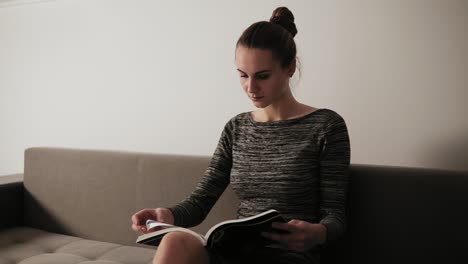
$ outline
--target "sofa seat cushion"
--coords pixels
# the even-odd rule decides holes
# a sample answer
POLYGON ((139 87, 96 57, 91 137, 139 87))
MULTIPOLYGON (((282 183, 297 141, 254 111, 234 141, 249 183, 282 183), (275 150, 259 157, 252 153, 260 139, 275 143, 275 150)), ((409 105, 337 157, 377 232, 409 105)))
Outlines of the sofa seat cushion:
POLYGON ((146 248, 126 246, 110 243, 83 239, 76 237, 52 233, 27 227, 16 227, 0 231, 0 264, 14 264, 18 263, 25 264, 75 264, 79 263, 86 264, 147 264, 152 262, 155 250, 146 248))

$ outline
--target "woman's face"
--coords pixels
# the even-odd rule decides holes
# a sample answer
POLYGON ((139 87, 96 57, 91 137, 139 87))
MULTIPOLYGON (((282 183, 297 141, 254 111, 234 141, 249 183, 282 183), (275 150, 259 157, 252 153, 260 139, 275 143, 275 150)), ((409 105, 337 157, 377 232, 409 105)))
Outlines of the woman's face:
POLYGON ((242 87, 257 108, 264 108, 280 100, 289 90, 289 80, 295 70, 295 66, 294 62, 289 68, 282 68, 279 62, 273 59, 272 52, 268 50, 249 48, 239 45, 236 50, 236 64, 240 79, 240 83, 242 87))

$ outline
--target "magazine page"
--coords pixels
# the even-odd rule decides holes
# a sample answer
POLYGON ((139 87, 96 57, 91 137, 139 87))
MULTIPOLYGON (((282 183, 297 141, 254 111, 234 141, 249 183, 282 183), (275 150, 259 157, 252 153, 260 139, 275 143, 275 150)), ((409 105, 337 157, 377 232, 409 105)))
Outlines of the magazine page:
POLYGON ((154 228, 158 228, 156 230, 152 230, 154 231, 165 228, 174 227, 176 226, 160 222, 154 220, 148 219, 146 222, 146 227, 148 231, 154 228))
POLYGON ((164 236, 165 235, 171 232, 183 232, 188 233, 194 236, 199 239, 201 243, 202 243, 205 247, 206 243, 204 236, 190 229, 186 228, 184 228, 166 224, 160 225, 158 225, 162 223, 158 223, 154 224, 149 227, 155 231, 151 232, 141 235, 138 237, 136 242, 149 245, 158 246, 164 236), (156 229, 156 227, 158 227, 161 229, 156 229))

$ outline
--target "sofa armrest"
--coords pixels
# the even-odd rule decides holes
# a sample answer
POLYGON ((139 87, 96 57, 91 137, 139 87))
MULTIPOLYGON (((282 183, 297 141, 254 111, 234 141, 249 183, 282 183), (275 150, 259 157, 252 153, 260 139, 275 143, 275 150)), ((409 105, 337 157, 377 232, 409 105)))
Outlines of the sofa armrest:
POLYGON ((13 174, 15 175, 0 176, 0 211, 2 215, 0 219, 0 230, 10 227, 15 226, 19 226, 23 225, 23 174, 13 174))

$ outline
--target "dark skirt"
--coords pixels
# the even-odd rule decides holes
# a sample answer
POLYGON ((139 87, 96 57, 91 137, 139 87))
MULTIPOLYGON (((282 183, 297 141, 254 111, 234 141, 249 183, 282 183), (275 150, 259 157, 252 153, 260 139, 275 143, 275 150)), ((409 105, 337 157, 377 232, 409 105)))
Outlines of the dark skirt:
POLYGON ((263 247, 261 248, 254 249, 247 252, 237 252, 232 255, 221 254, 214 252, 209 252, 210 256, 210 264, 256 264, 260 263, 283 264, 320 264, 318 250, 312 250, 305 253, 302 253, 290 251, 281 248, 273 247, 263 247))

